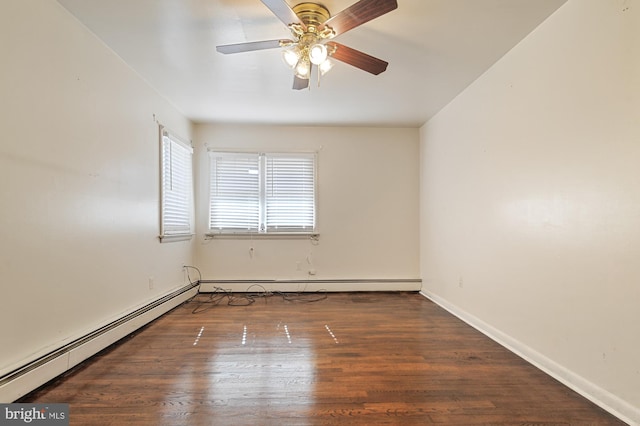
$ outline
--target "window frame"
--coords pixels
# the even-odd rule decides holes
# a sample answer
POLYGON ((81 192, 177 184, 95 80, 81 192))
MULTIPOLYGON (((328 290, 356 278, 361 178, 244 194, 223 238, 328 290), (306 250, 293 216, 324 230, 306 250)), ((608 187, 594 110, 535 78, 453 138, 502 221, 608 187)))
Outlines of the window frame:
POLYGON ((318 153, 305 151, 291 152, 268 152, 225 150, 209 148, 208 152, 209 156, 209 200, 208 207, 209 211, 206 237, 210 238, 225 237, 240 238, 244 237, 275 238, 318 238, 318 221, 317 217, 318 207, 318 153), (296 157, 311 159, 312 169, 312 225, 307 229, 302 228, 298 230, 285 227, 285 230, 279 231, 267 228, 267 207, 267 163, 269 159, 295 158, 296 157), (257 157, 258 171, 258 222, 256 227, 248 229, 230 228, 213 228, 213 205, 214 189, 215 157, 252 156, 257 157))
POLYGON ((159 125, 160 151, 160 233, 159 238, 161 242, 170 242, 190 240, 194 235, 194 204, 193 147, 164 126, 159 125), (183 171, 182 176, 178 176, 180 187, 178 192, 183 192, 171 197, 167 192, 168 178, 173 179, 173 171, 175 167, 180 165, 180 161, 184 161, 186 152, 188 158, 186 162, 189 170, 183 171), (185 210, 171 213, 170 214, 168 206, 171 201, 175 208, 185 210), (182 225, 170 222, 183 221, 182 225), (187 182, 182 181, 185 177, 187 182), (176 197, 181 198, 176 201, 176 197), (176 218, 170 216, 178 216, 176 218))

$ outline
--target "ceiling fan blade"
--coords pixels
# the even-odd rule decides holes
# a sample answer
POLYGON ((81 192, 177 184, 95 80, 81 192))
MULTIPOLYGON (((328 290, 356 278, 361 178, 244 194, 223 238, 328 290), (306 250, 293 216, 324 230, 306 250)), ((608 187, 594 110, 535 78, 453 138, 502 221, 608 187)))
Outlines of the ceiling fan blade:
POLYGON ((331 55, 332 58, 348 64, 373 74, 377 75, 385 71, 389 63, 380 59, 379 59, 347 46, 334 42, 328 42, 327 45, 334 51, 331 55))
POLYGON ((340 12, 327 20, 320 29, 321 30, 327 27, 331 27, 337 35, 344 33, 354 28, 394 10, 398 7, 397 0, 361 0, 348 8, 340 12))
POLYGON ((309 85, 309 79, 302 79, 296 76, 294 76, 294 80, 293 87, 294 90, 299 90, 306 89, 309 85))
POLYGON ((288 4, 283 0, 261 0, 271 11, 277 17, 287 26, 295 23, 301 25, 303 29, 307 29, 305 25, 298 16, 288 4))
POLYGON ((226 54, 230 54, 243 52, 276 48, 294 43, 290 40, 267 40, 265 41, 250 42, 216 46, 216 50, 221 53, 226 54))

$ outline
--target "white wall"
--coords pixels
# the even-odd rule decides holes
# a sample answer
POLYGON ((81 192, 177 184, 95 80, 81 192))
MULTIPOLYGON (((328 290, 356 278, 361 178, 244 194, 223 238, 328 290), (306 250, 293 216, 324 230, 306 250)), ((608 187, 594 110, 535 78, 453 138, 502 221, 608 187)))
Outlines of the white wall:
POLYGON ((410 279, 419 278, 418 187, 418 166, 419 138, 418 129, 388 128, 320 128, 200 124, 195 126, 194 132, 199 159, 197 181, 201 184, 199 188, 197 263, 205 279, 410 279), (203 239, 208 223, 207 209, 209 161, 206 147, 261 151, 318 151, 318 222, 320 238, 315 246, 309 240, 235 239, 203 239), (307 274, 311 268, 317 272, 312 278, 307 274), (254 247, 254 256, 250 256, 250 247, 254 247))
POLYGON ((501 334, 560 375, 635 422, 640 422, 640 231, 640 0, 570 0, 421 129, 421 265, 424 292, 501 334))
POLYGON ((0 150, 0 281, 3 288, 0 314, 0 375, 147 302, 184 284, 182 261, 192 262, 193 242, 162 244, 158 241, 159 159, 158 128, 153 116, 184 137, 190 137, 190 122, 153 90, 136 74, 53 0, 4 0, 0 7, 0 127, 2 131, 0 150), (149 277, 154 277, 154 288, 149 290, 149 277))

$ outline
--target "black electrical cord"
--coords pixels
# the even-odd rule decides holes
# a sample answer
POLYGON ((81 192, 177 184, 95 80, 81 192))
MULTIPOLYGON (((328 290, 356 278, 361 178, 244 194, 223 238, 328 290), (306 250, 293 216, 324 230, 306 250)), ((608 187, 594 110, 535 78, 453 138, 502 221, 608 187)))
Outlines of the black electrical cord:
POLYGON ((280 296, 285 301, 303 303, 312 303, 327 299, 327 291, 322 289, 312 293, 299 292, 293 293, 289 293, 281 291, 270 291, 260 284, 251 284, 243 294, 238 294, 219 287, 214 287, 214 291, 207 296, 205 300, 199 297, 204 293, 199 293, 185 303, 193 302, 198 303, 192 311, 193 314, 203 312, 215 306, 220 305, 225 299, 228 306, 248 306, 253 304, 259 299, 264 299, 266 304, 267 299, 274 296, 280 296), (261 291, 250 291, 257 287, 261 291))
POLYGON ((187 277, 189 282, 192 286, 199 285, 202 280, 202 276, 201 272, 197 267, 189 265, 183 265, 183 267, 187 273, 187 277), (192 281, 189 272, 190 269, 193 269, 197 271, 199 277, 197 281, 195 282, 192 281))

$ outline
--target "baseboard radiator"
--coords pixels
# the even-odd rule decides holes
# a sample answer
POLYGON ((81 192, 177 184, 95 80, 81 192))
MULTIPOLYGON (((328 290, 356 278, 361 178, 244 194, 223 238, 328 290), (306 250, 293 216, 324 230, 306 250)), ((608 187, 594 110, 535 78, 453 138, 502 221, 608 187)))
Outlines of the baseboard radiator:
POLYGON ((219 291, 220 289, 233 292, 244 292, 257 293, 265 291, 270 292, 276 291, 285 292, 346 292, 369 291, 420 291, 422 284, 422 279, 323 279, 293 280, 281 279, 277 280, 200 280, 200 292, 207 293, 219 291))
POLYGON ((88 358, 140 328, 197 294, 197 285, 190 284, 174 291, 119 318, 40 357, 0 377, 0 403, 7 403, 12 402, 72 368, 88 358))

